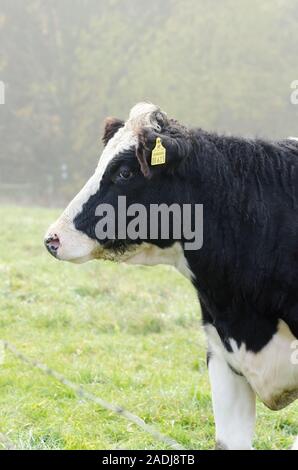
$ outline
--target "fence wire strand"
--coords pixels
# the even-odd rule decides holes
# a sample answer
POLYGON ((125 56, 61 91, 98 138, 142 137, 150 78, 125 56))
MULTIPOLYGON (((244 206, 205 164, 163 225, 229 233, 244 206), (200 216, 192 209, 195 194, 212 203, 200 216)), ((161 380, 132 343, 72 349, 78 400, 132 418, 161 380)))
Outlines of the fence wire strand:
MULTIPOLYGON (((144 431, 148 433, 155 439, 165 444, 171 448, 177 450, 185 450, 185 448, 172 438, 165 435, 160 432, 154 427, 148 424, 141 418, 122 407, 115 404, 112 404, 101 398, 85 390, 79 385, 75 384, 58 372, 38 361, 29 358, 18 350, 14 345, 7 341, 2 341, 2 344, 5 349, 9 351, 16 357, 23 362, 32 367, 38 369, 47 375, 55 379, 70 389, 81 398, 88 400, 111 412, 123 417, 136 425, 144 431)), ((14 448, 14 446, 6 436, 0 433, 0 440, 6 448, 14 448)))

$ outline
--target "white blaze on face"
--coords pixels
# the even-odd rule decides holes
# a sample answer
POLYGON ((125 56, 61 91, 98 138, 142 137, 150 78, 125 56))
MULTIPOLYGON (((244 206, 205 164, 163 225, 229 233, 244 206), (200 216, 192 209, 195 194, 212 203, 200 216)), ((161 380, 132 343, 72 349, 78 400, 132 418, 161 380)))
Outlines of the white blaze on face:
POLYGON ((74 224, 74 220, 78 214, 82 211, 83 205, 98 191, 103 176, 107 167, 114 157, 120 153, 132 147, 136 147, 138 143, 137 135, 138 131, 141 127, 150 126, 154 127, 158 130, 158 124, 151 121, 152 114, 160 109, 156 106, 148 103, 139 103, 132 108, 128 119, 124 126, 117 131, 107 144, 104 149, 95 172, 75 198, 71 202, 60 217, 48 230, 46 240, 56 236, 59 241, 59 247, 56 253, 58 259, 76 262, 84 262, 94 258, 96 250, 98 258, 100 247, 97 242, 75 228, 74 224))

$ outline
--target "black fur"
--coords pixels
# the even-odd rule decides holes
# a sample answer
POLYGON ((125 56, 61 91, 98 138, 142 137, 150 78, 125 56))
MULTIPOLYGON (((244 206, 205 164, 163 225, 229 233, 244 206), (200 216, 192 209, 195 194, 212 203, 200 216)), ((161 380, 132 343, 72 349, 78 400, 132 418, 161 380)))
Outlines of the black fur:
MULTIPOLYGON (((236 137, 217 136, 199 129, 189 130, 174 121, 170 121, 160 135, 147 128, 140 131, 138 148, 117 156, 107 169, 97 194, 91 197, 75 220, 76 228, 95 238, 95 207, 102 202, 116 203, 116 197, 120 194, 127 195, 128 203, 137 202, 148 206, 152 203, 204 204, 204 247, 198 251, 185 251, 185 256, 195 277, 194 283, 201 301, 204 322, 214 324, 226 348, 230 349, 228 339, 233 338, 239 343, 244 342, 249 350, 256 352, 263 348, 275 333, 279 319, 283 319, 298 339, 298 146, 296 142, 288 140, 273 143, 261 140, 248 140, 236 137), (161 137, 167 152, 167 166, 150 167, 150 156, 157 136, 161 137), (126 165, 133 170, 133 178, 127 183, 121 184, 113 179, 120 165, 126 165)), ((173 241, 150 241, 162 247, 169 246, 173 241)), ((131 241, 125 240, 127 247, 131 241)))

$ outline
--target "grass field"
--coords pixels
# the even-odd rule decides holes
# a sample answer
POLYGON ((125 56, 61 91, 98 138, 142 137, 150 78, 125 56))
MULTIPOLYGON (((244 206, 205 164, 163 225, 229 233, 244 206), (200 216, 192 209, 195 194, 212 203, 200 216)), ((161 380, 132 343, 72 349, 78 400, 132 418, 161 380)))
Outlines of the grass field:
MULTIPOLYGON (((11 207, 0 207, 1 233, 0 258, 0 338, 11 341, 21 351, 30 357, 44 362, 87 390, 109 401, 126 407, 189 449, 211 449, 214 445, 214 427, 205 357, 205 343, 200 324, 200 312, 193 289, 183 277, 168 267, 149 268, 118 265, 99 261, 80 266, 54 261, 43 248, 43 235, 49 223, 55 219, 57 211, 11 207)), ((0 432, 5 433, 18 448, 31 449, 162 449, 163 445, 126 420, 78 398, 62 384, 17 360, 7 352, 3 363, 0 367, 0 432)), ((298 403, 279 413, 271 412, 258 403, 258 422, 255 448, 287 449, 298 432, 298 403)))

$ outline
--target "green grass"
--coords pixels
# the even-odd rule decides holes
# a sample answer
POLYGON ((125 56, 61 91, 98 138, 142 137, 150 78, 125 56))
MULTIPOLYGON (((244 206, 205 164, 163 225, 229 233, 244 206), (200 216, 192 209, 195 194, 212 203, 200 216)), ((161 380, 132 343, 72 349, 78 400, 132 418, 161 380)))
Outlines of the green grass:
MULTIPOLYGON (((119 265, 97 261, 79 265, 58 262, 50 257, 43 247, 43 235, 47 227, 57 216, 57 211, 11 207, 0 207, 1 232, 0 263, 0 337, 14 343, 18 349, 30 357, 44 362, 87 390, 111 402, 122 405, 190 449, 211 449, 214 445, 214 427, 205 357, 205 342, 200 323, 200 313, 193 288, 184 278, 169 267, 148 268, 119 265)), ((135 426, 89 402, 80 400, 62 384, 21 362, 7 352, 4 363, 0 368, 0 432, 5 433, 18 447, 28 449, 162 449, 163 445, 135 426)), ((283 449, 289 447, 298 431, 298 408, 297 403, 278 413, 271 412, 259 403, 257 433, 254 447, 262 449, 272 448, 283 449)))

